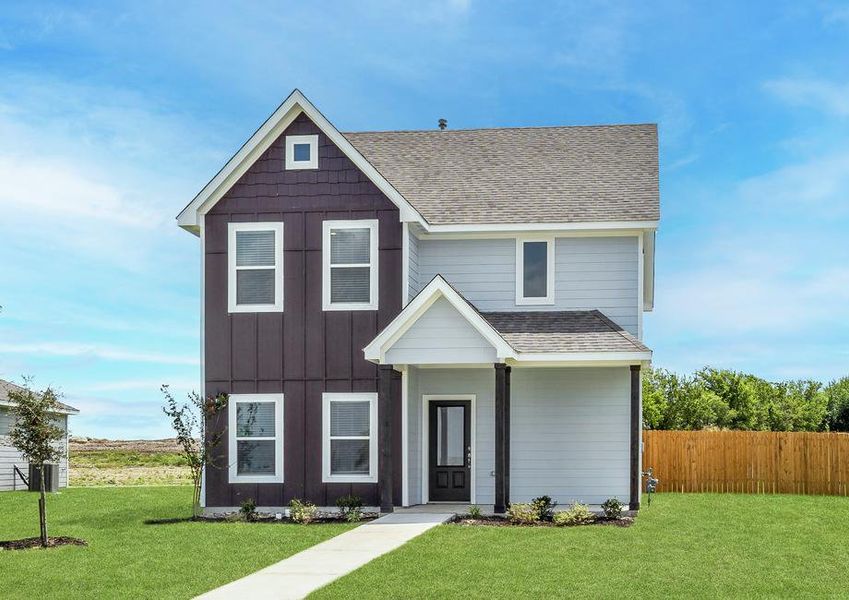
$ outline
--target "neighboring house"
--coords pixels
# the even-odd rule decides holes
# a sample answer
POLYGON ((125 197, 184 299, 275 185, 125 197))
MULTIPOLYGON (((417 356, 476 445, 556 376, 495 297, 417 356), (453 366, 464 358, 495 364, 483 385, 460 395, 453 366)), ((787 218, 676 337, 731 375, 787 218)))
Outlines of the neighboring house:
MULTIPOLYGON (((12 410, 13 403, 9 398, 9 392, 13 390, 22 390, 20 386, 4 380, 0 380, 0 491, 19 490, 26 489, 26 484, 15 471, 16 466, 24 476, 28 477, 29 464, 11 443, 9 436, 14 416, 12 410)), ((59 423, 65 434, 61 444, 64 451, 64 455, 59 464, 59 487, 64 488, 68 486, 68 415, 79 414, 79 410, 60 402, 57 417, 59 423)))
POLYGON ((229 429, 218 467, 205 470, 205 507, 234 507, 249 497, 264 507, 279 507, 298 497, 328 507, 350 492, 385 510, 436 501, 492 505, 499 512, 509 503, 547 494, 563 503, 575 500, 596 504, 614 496, 638 509, 640 472, 640 368, 651 360, 651 351, 641 342, 643 313, 653 307, 655 233, 659 218, 657 133, 655 125, 640 125, 341 133, 296 89, 178 216, 179 225, 200 237, 202 262, 202 376, 206 394, 230 393, 229 414, 210 426, 229 429))

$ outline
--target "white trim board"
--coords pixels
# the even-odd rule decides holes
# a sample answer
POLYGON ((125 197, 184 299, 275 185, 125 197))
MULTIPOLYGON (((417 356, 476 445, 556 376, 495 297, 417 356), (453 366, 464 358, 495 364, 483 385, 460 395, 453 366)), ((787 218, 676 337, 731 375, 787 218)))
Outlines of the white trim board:
MULTIPOLYGON (((276 393, 264 393, 262 394, 229 394, 228 404, 228 483, 284 483, 284 432, 283 428, 284 420, 284 394, 276 393), (272 438, 276 445, 275 452, 275 473, 271 475, 238 475, 237 437, 237 403, 275 403, 275 434, 272 438)), ((268 438, 252 438, 256 440, 267 440, 268 438)))
POLYGON ((555 304, 555 253, 556 237, 549 236, 519 235, 516 239, 516 257, 515 304, 518 306, 551 305, 555 304), (529 297, 524 294, 524 261, 525 243, 546 243, 546 295, 541 297, 529 297))
POLYGON ((377 219, 362 219, 358 220, 326 220, 322 222, 322 303, 324 311, 346 311, 377 310, 379 301, 379 224, 377 219), (369 264, 342 264, 332 265, 331 260, 331 237, 332 231, 343 229, 369 229, 369 264), (331 270, 334 266, 340 268, 369 267, 369 302, 331 302, 331 270))
POLYGON ((401 433, 402 463, 401 476, 402 474, 402 506, 407 508, 410 504, 409 499, 409 410, 409 392, 408 388, 409 384, 409 374, 407 366, 401 366, 397 368, 401 375, 401 416, 402 424, 401 433))
POLYGON ((228 241, 227 250, 228 272, 228 313, 235 313, 282 312, 284 308, 284 222, 229 222, 228 227, 228 241), (237 245, 237 234, 241 231, 273 231, 275 238, 275 264, 271 266, 240 266, 236 265, 237 245), (237 304, 237 271, 251 269, 267 270, 274 269, 274 290, 275 302, 270 304, 237 304))
POLYGON ((378 394, 367 392, 363 393, 347 392, 324 392, 322 396, 322 483, 378 483, 378 478, 378 419, 378 394), (369 475, 331 475, 331 458, 330 454, 331 440, 330 434, 331 428, 330 402, 363 402, 369 401, 369 475))
POLYGON ((318 135, 313 134, 311 135, 287 135, 285 139, 285 170, 301 170, 318 169, 319 165, 318 146, 318 135), (307 145, 309 148, 309 159, 305 161, 295 160, 295 145, 307 145))
POLYGON ((476 505, 476 455, 477 451, 476 444, 476 395, 472 394, 422 394, 422 413, 421 444, 422 448, 421 499, 422 504, 429 504, 429 446, 430 433, 429 414, 429 401, 443 401, 447 400, 470 401, 471 411, 470 420, 470 444, 472 448, 470 474, 470 505, 476 505))

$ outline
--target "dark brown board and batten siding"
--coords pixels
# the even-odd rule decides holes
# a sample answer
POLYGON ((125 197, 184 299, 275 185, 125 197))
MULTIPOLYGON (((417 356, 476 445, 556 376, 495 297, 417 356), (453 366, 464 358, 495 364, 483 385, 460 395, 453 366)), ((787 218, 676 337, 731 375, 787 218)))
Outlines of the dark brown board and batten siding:
MULTIPOLYGON (((219 447, 218 468, 207 468, 206 506, 234 506, 251 497, 261 506, 282 506, 294 498, 304 498, 320 506, 332 506, 338 496, 352 493, 361 496, 366 505, 378 504, 377 484, 322 484, 322 392, 377 392, 377 367, 363 359, 362 348, 401 311, 401 227, 398 208, 304 115, 300 115, 205 217, 205 367, 206 393, 284 393, 284 484, 228 484, 226 437, 219 447), (375 311, 322 311, 322 221, 337 219, 379 219, 379 309, 375 311), (228 222, 284 221, 284 312, 227 314, 227 244, 228 222), (319 170, 284 170, 285 135, 319 134, 319 170)), ((394 420, 393 437, 395 503, 400 505, 400 378, 393 379, 394 420)), ((216 428, 227 423, 222 418, 216 428)))

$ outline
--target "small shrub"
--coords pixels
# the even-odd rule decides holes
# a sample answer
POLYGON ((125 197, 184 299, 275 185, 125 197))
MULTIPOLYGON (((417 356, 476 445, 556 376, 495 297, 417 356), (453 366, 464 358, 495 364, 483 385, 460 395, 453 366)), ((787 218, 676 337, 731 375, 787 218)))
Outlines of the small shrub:
POLYGON ((363 503, 361 497, 354 495, 348 495, 337 498, 336 505, 342 516, 350 523, 359 522, 362 518, 362 509, 363 503))
POLYGON ((290 512, 290 517, 293 522, 301 524, 308 524, 314 520, 317 516, 318 510, 316 506, 309 502, 296 499, 292 499, 289 504, 290 512))
POLYGON ((532 524, 539 520, 539 515, 537 507, 531 503, 511 503, 507 510, 507 516, 510 522, 516 524, 532 524))
POLYGON ((471 505, 468 511, 468 515, 470 518, 477 519, 481 518, 482 514, 481 508, 475 505, 471 505))
POLYGON ((249 498, 240 503, 239 515, 246 521, 254 521, 256 517, 256 502, 251 498, 249 498))
POLYGON ((601 505, 606 518, 611 519, 618 519, 622 516, 623 508, 623 504, 616 498, 609 498, 601 505))
POLYGON ((344 514, 346 521, 350 523, 356 523, 362 521, 362 511, 360 507, 356 507, 350 509, 346 512, 344 514))
POLYGON ((574 502, 569 509, 557 513, 552 517, 556 526, 568 526, 583 525, 591 523, 595 520, 595 516, 586 505, 576 502, 574 502))
POLYGON ((337 507, 343 515, 346 515, 348 511, 355 509, 362 509, 363 503, 361 497, 354 495, 347 495, 337 498, 336 503, 337 507))
POLYGON ((539 520, 547 521, 551 521, 557 503, 549 496, 545 495, 533 499, 531 503, 537 510, 539 520))

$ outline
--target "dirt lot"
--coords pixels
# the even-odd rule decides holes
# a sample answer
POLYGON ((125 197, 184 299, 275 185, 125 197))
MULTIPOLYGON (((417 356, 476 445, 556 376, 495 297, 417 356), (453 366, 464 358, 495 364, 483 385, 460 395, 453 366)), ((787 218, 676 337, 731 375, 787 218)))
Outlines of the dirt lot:
POLYGON ((182 485, 190 483, 189 472, 175 439, 151 440, 113 440, 71 437, 69 445, 70 469, 70 486, 182 485))

